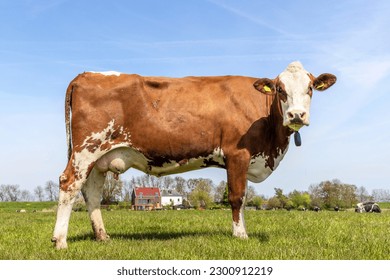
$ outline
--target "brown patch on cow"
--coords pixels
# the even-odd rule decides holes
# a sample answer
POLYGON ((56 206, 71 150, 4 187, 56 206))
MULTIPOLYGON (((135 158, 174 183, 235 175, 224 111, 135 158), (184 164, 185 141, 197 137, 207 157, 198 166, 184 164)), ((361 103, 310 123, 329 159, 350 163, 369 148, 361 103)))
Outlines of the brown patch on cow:
POLYGON ((280 108, 280 97, 274 97, 272 104, 270 114, 255 121, 241 138, 237 146, 240 149, 247 149, 252 157, 260 155, 266 158, 266 166, 273 170, 275 166, 275 159, 287 148, 289 141, 289 137, 293 132, 288 128, 283 126, 282 122, 283 118, 280 108))
POLYGON ((111 146, 110 142, 106 141, 108 142, 103 143, 100 147, 102 151, 109 151, 111 149, 112 145, 111 146))
POLYGON ((95 165, 95 162, 91 163, 90 163, 87 169, 86 173, 86 177, 88 177, 92 170, 95 165))
POLYGON ((113 131, 112 132, 110 137, 112 141, 113 140, 114 140, 120 137, 121 135, 120 129, 118 128, 117 128, 113 131))
MULTIPOLYGON (((277 78, 276 79, 276 92, 279 96, 282 101, 285 102, 287 101, 287 94, 284 83, 279 80, 281 79, 277 78)), ((280 104, 277 105, 280 106, 280 104)))
POLYGON ((90 153, 94 153, 100 146, 102 142, 100 139, 87 138, 85 145, 82 146, 82 149, 87 149, 90 153))
POLYGON ((59 186, 60 190, 67 192, 72 184, 74 183, 77 178, 76 177, 77 175, 74 169, 74 167, 72 163, 73 162, 72 157, 68 162, 67 166, 65 170, 61 175, 59 179, 59 186))

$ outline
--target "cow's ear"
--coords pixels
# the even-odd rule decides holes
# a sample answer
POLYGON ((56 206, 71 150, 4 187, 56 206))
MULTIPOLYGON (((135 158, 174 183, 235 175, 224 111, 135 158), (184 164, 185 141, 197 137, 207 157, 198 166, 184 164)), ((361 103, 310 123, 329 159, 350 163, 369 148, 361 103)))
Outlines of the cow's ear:
POLYGON ((327 89, 333 85, 336 81, 337 79, 335 75, 327 73, 323 73, 325 74, 322 74, 316 78, 313 75, 312 77, 313 83, 313 87, 314 89, 319 91, 323 91, 327 89))
POLYGON ((266 78, 260 78, 262 79, 258 79, 253 85, 257 90, 264 94, 270 95, 275 94, 276 94, 275 85, 274 81, 270 79, 266 78))

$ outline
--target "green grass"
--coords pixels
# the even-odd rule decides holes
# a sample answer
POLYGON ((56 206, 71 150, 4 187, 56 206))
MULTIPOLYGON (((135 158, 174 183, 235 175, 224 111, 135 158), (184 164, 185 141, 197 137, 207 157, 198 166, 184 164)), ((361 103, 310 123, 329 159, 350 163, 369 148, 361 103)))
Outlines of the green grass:
POLYGON ((380 207, 382 210, 385 209, 390 209, 390 202, 381 202, 379 203, 378 203, 380 207))
POLYGON ((57 202, 50 202, 47 201, 43 202, 0 202, 0 213, 5 212, 15 212, 19 210, 23 209, 30 212, 35 210, 36 211, 41 211, 44 209, 53 209, 57 204, 57 202))
POLYGON ((249 211, 245 213, 249 239, 243 240, 231 237, 231 212, 222 210, 208 211, 198 211, 194 210, 178 211, 137 212, 124 210, 107 212, 103 210, 103 217, 111 240, 107 242, 94 242, 87 212, 72 212, 68 238, 68 249, 58 251, 54 249, 50 241, 55 221, 55 213, 31 212, 24 213, 0 212, 0 259, 72 259, 76 260, 85 259, 175 259, 190 260, 237 259, 314 260, 321 259, 334 259, 338 260, 349 259, 390 259, 390 210, 380 214, 368 213, 358 214, 350 211, 344 212, 336 212, 260 211, 249 211))

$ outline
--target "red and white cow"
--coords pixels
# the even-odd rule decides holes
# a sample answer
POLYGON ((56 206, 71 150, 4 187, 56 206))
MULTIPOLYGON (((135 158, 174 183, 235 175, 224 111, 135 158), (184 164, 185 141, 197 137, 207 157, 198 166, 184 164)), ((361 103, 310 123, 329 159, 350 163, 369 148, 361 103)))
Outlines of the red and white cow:
POLYGON ((333 74, 323 74, 316 77, 305 70, 300 62, 293 62, 275 79, 234 76, 170 78, 162 77, 146 77, 110 72, 98 73, 88 72, 78 75, 67 88, 65 109, 68 146, 68 163, 60 178, 60 190, 57 219, 52 240, 58 248, 65 248, 70 216, 75 197, 81 190, 85 198, 96 240, 108 239, 100 211, 100 202, 105 173, 109 171, 119 174, 130 168, 135 168, 149 174, 160 176, 188 171, 213 166, 227 169, 229 200, 232 208, 233 236, 247 238, 243 210, 247 181, 260 182, 266 179, 277 167, 287 151, 290 135, 305 125, 309 125, 309 111, 313 88, 322 92, 337 82, 333 74))

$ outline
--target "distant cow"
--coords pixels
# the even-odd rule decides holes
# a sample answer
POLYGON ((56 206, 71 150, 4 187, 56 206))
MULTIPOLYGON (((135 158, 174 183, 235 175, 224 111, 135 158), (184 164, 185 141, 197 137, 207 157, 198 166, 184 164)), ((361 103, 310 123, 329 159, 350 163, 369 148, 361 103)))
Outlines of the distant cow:
POLYGON ((321 210, 320 207, 316 206, 313 208, 313 211, 318 212, 321 210))
POLYGON ((242 238, 248 238, 243 214, 247 181, 262 182, 277 168, 287 151, 290 135, 309 123, 311 97, 314 90, 325 91, 337 81, 333 74, 322 74, 317 77, 306 71, 300 62, 293 62, 274 79, 236 76, 167 78, 163 77, 146 77, 110 72, 97 73, 89 72, 78 75, 68 86, 65 105, 65 117, 68 148, 68 163, 60 178, 60 189, 57 219, 52 240, 58 248, 65 248, 71 209, 77 195, 81 189, 85 199, 96 239, 103 240, 108 238, 103 222, 100 209, 100 200, 105 174, 109 171, 119 175, 131 167, 152 175, 161 176, 209 167, 219 167, 227 170, 229 201, 232 207, 233 235, 242 238))
POLYGON ((372 213, 370 212, 381 213, 381 210, 378 204, 374 202, 366 202, 364 203, 358 203, 355 208, 355 212, 360 213, 367 212, 372 213))

